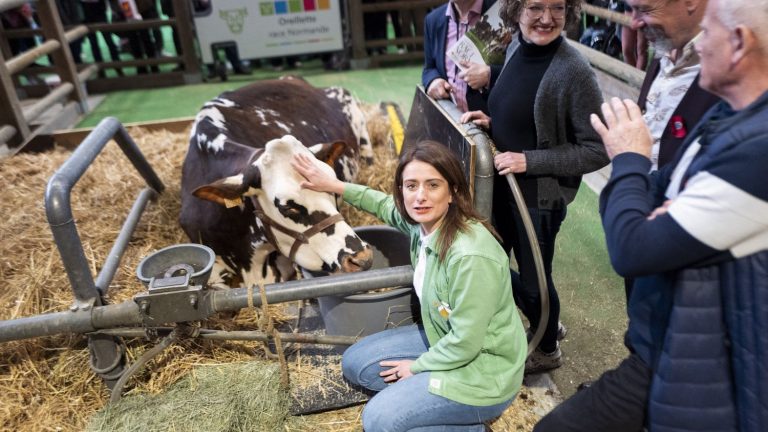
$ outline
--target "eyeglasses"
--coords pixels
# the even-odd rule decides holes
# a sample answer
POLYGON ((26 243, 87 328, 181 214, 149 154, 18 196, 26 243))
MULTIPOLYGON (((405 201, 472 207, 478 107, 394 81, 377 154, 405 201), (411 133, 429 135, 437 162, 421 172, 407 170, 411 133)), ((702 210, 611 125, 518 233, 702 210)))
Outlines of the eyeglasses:
POLYGON ((564 19, 568 7, 563 4, 558 5, 554 5, 532 4, 524 8, 529 19, 538 19, 542 17, 547 9, 549 10, 552 18, 555 19, 564 19))

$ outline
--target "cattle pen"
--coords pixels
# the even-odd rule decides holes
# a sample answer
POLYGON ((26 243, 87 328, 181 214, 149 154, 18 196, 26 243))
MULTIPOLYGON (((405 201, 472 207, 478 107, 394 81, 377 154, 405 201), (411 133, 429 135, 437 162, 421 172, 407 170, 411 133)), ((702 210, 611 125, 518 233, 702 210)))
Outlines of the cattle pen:
MULTIPOLYGON (((135 277, 135 268, 144 256, 169 245, 187 242, 176 224, 179 171, 193 114, 205 100, 225 90, 278 74, 263 70, 247 77, 233 77, 226 83, 212 82, 166 89, 125 91, 108 95, 105 101, 92 108, 76 129, 56 131, 28 148, 36 153, 20 153, 0 165, 5 193, 1 227, 3 260, 0 273, 9 290, 0 298, 7 307, 0 318, 4 320, 71 309, 72 292, 41 207, 46 181, 104 117, 113 115, 128 125, 125 129, 162 178, 167 191, 146 209, 146 218, 128 241, 124 259, 114 264, 115 278, 109 300, 114 307, 143 289, 135 277)), ((62 334, 0 344, 0 386, 7 401, 0 412, 0 430, 99 430, 97 410, 105 407, 111 393, 89 371, 90 354, 80 337, 62 334)), ((575 217, 564 226, 563 255, 558 278, 573 302, 563 314, 573 334, 564 343, 568 364, 551 375, 563 395, 571 394, 578 382, 595 377, 623 354, 620 342, 624 317, 619 281, 609 269, 596 216, 596 196, 583 186, 574 208, 575 217), (596 269, 585 276, 584 268, 596 269)), ((142 178, 133 173, 130 164, 117 149, 108 148, 96 158, 97 172, 85 175, 76 188, 72 205, 82 237, 82 256, 87 269, 97 275, 111 256, 111 239, 118 235, 125 215, 142 184, 142 178)), ((219 344, 204 340, 178 344, 148 364, 128 387, 137 398, 157 395, 177 384, 193 392, 196 383, 207 382, 201 365, 242 364, 268 358, 260 343, 250 341, 219 344)), ((403 112, 409 113, 421 67, 412 65, 375 70, 328 73, 312 61, 295 71, 316 85, 342 85, 379 110, 379 102, 395 100, 403 112)), ((265 419, 263 425, 288 430, 359 430, 359 405, 340 412, 303 416, 288 423, 265 419)), ((237 304, 246 309, 211 319, 224 332, 235 332, 247 328, 262 328, 264 315, 256 309, 262 299, 235 290, 231 295, 241 296, 237 304)), ((528 430, 546 408, 535 403, 537 395, 525 391, 512 410, 525 415, 503 418, 493 426, 493 431, 528 430)), ((251 387, 280 400, 280 370, 269 362, 258 372, 251 366, 243 373, 224 368, 212 374, 231 374, 241 380, 257 377, 265 384, 251 387)), ((613 64, 621 72, 607 73, 601 82, 607 95, 631 96, 639 80, 636 73, 613 64)), ((312 376, 315 365, 296 358, 288 367, 292 377, 312 376)), ((129 358, 136 360, 152 346, 139 337, 126 347, 129 358)), ((284 311, 268 297, 273 321, 291 324, 294 311, 284 311)), ((381 140, 376 167, 392 162, 388 142, 381 140)), ((333 392, 336 386, 323 376, 306 385, 324 387, 320 391, 333 392)), ((256 405, 235 405, 244 411, 264 408, 256 405)), ((133 413, 141 412, 139 406, 132 405, 133 413)), ((149 403, 159 405, 159 399, 149 399, 149 403)), ((330 370, 339 365, 321 365, 330 370)))

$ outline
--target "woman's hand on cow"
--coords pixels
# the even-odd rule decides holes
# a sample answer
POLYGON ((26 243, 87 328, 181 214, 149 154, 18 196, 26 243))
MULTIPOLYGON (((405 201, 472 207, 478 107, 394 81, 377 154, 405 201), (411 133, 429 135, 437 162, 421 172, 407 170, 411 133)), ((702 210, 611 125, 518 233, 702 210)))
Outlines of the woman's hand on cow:
POLYGON ((527 163, 525 153, 507 152, 502 153, 498 153, 494 158, 494 164, 500 175, 505 175, 511 173, 523 173, 527 171, 527 163))
POLYGON ((627 99, 623 100, 614 97, 607 103, 602 103, 601 110, 605 119, 604 123, 594 112, 590 117, 591 124, 597 133, 601 136, 608 155, 611 160, 619 154, 629 152, 637 153, 650 158, 653 141, 649 130, 645 123, 641 110, 633 101, 627 99))
POLYGON ((462 61, 461 65, 463 69, 459 74, 459 77, 466 82, 468 86, 475 90, 480 90, 488 86, 490 79, 490 66, 485 64, 462 61))
POLYGON ((470 111, 462 114, 460 118, 460 123, 467 123, 471 122, 480 127, 487 130, 490 128, 491 118, 482 111, 478 110, 479 111, 470 111))
POLYGON ((378 364, 384 368, 390 368, 380 372, 380 374, 386 383, 393 383, 409 377, 413 375, 410 369, 413 360, 409 360, 396 360, 382 361, 378 364))
POLYGON ((320 192, 332 193, 342 195, 344 191, 344 183, 335 177, 322 170, 316 165, 319 161, 304 154, 295 154, 291 162, 293 168, 306 179, 301 183, 300 187, 320 192))

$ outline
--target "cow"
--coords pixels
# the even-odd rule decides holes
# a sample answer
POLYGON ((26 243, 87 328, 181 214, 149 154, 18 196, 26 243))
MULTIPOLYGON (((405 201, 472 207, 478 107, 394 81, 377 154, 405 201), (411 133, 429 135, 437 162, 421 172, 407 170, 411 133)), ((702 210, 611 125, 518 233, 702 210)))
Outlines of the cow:
POLYGON ((347 90, 335 88, 325 89, 315 88, 301 78, 290 78, 260 81, 237 90, 223 93, 205 104, 197 115, 190 134, 189 147, 182 169, 180 225, 191 240, 211 247, 218 254, 210 282, 213 287, 223 286, 251 285, 289 280, 295 277, 295 263, 308 270, 334 273, 366 270, 372 265, 372 251, 343 219, 337 209, 335 196, 300 188, 302 177, 289 164, 295 153, 313 155, 320 166, 345 181, 354 181, 359 168, 358 160, 373 158, 362 112, 347 90))

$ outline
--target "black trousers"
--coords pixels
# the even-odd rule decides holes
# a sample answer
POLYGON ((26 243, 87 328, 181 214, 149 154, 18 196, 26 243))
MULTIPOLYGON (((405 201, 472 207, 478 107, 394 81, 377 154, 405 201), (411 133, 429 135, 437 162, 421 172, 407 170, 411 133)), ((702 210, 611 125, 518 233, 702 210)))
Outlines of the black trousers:
POLYGON ((651 371, 637 355, 632 354, 616 368, 605 373, 589 387, 580 391, 562 403, 541 419, 534 428, 534 432, 643 432, 647 408, 647 400, 652 376, 651 371))
MULTIPOLYGON (((508 254, 513 252, 518 265, 518 272, 511 271, 513 293, 516 304, 531 324, 531 330, 535 331, 541 316, 541 298, 533 253, 524 226, 521 215, 512 199, 508 198, 505 191, 496 192, 497 186, 495 185, 493 209, 494 226, 504 242, 504 247, 508 254)), ((527 208, 535 230, 543 261, 550 304, 547 327, 539 346, 544 352, 553 352, 557 346, 557 333, 560 310, 559 298, 552 277, 552 264, 554 256, 556 236, 566 216, 566 208, 552 210, 533 208, 527 208)))

